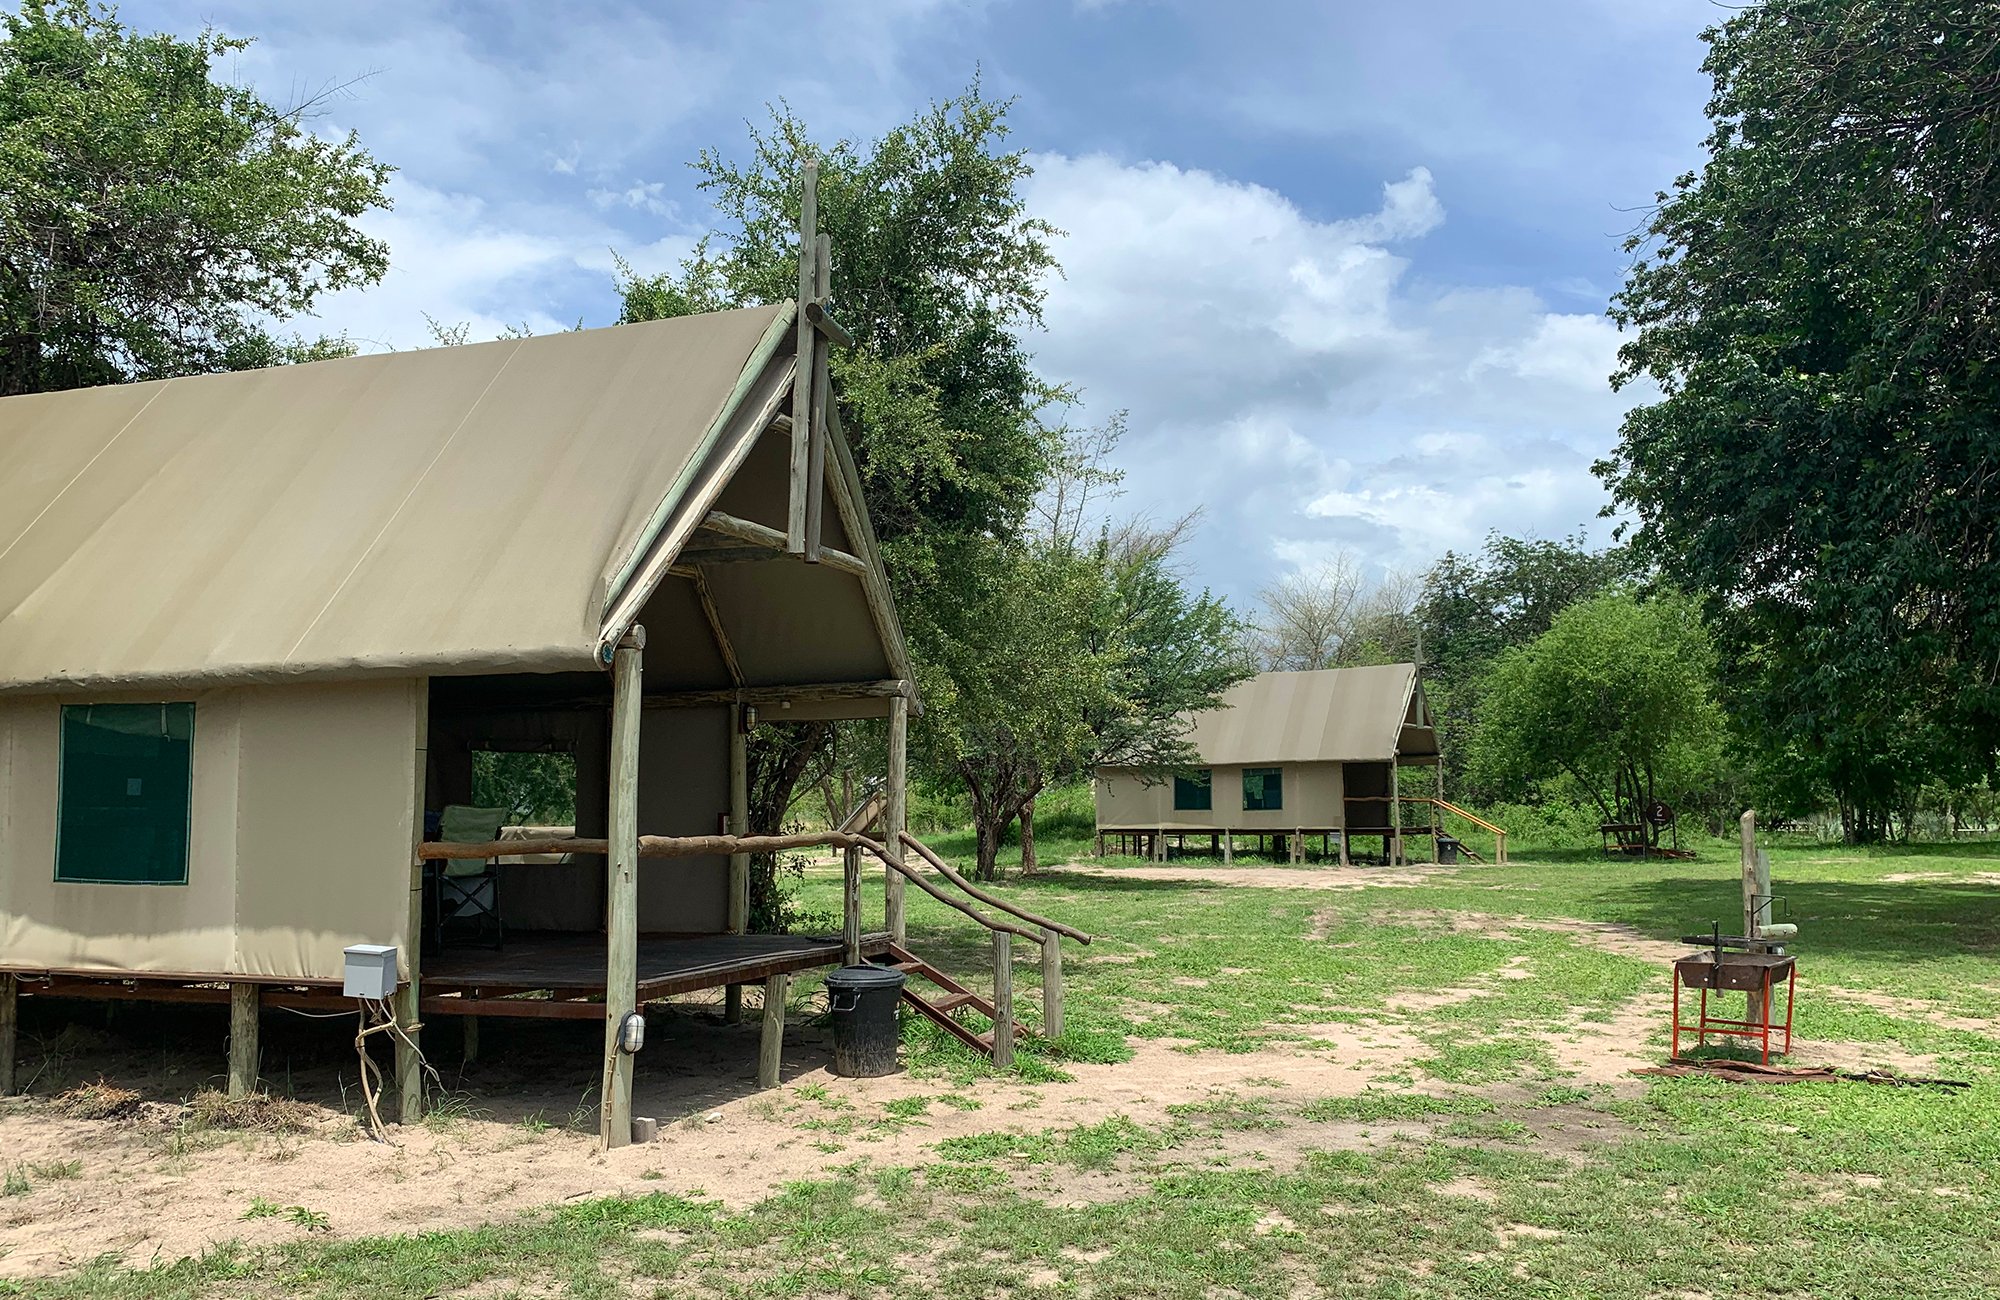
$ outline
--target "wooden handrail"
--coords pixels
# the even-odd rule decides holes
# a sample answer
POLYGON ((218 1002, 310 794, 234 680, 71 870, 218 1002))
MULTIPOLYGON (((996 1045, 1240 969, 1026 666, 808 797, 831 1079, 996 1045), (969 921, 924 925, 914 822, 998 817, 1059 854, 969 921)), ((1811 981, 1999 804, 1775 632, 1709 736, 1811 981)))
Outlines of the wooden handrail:
POLYGON ((1458 806, 1441 799, 1433 799, 1432 802, 1441 809, 1464 818, 1470 821, 1491 833, 1504 836, 1508 833, 1502 828, 1458 806))
MULTIPOLYGON (((1014 934, 1039 944, 1046 942, 1046 934, 1025 930, 994 919, 943 892, 919 872, 891 858, 883 844, 864 835, 835 831, 786 835, 644 836, 639 837, 639 856, 657 858, 772 853, 815 847, 863 849, 940 901, 970 917, 989 930, 1014 934)), ((418 847, 419 860, 481 860, 504 856, 560 854, 609 854, 608 839, 570 836, 460 843, 428 841, 418 847)), ((901 837, 954 885, 977 899, 1055 935, 1067 936, 1088 945, 1090 935, 1031 914, 974 886, 919 841, 905 833, 901 837)))
POLYGON ((974 898, 1032 925, 1069 937, 1084 945, 1090 944, 1092 939, 1090 935, 1027 911, 980 888, 964 877, 938 855, 907 832, 901 832, 901 841, 914 850, 957 887, 974 898))

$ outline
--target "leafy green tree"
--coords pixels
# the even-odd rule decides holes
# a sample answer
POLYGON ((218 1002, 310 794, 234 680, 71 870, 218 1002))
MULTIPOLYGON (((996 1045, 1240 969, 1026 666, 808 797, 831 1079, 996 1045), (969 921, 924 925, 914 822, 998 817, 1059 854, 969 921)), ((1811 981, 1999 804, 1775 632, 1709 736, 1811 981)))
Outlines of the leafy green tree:
POLYGON ((276 338, 263 322, 303 313, 323 291, 375 282, 387 268, 387 249, 355 224, 370 209, 386 207, 387 168, 373 159, 351 134, 339 141, 315 137, 301 122, 310 105, 280 110, 246 89, 213 80, 214 65, 249 43, 209 31, 191 40, 134 33, 89 0, 23 0, 17 11, 0 15, 0 395, 305 360, 347 352, 344 341, 276 338))
MULTIPOLYGON (((1055 269, 1049 225, 1029 215, 1019 192, 1030 171, 1024 152, 1007 147, 1006 104, 984 98, 977 84, 870 143, 815 141, 800 118, 781 107, 765 129, 752 129, 745 163, 706 150, 695 164, 725 226, 676 271, 647 278, 621 266, 622 320, 635 321, 790 298, 796 291, 799 178, 808 159, 820 163, 818 224, 831 237, 833 310, 858 342, 832 354, 842 420, 853 446, 927 704, 918 726, 919 754, 948 755, 959 742, 943 733, 955 698, 985 698, 998 677, 979 668, 977 654, 1017 658, 1013 611, 992 605, 994 576, 1019 566, 1024 523, 1061 450, 1061 437, 1041 416, 1064 393, 1035 374, 1021 335, 1038 325, 1045 277, 1055 269), (984 610, 991 624, 968 618, 969 610, 984 610)), ((800 784, 824 768, 836 729, 812 725, 752 738, 752 819, 758 830, 777 830, 800 784)), ((753 893, 770 877, 774 863, 754 862, 753 893)))
MULTIPOLYGON (((1094 645, 1095 616, 1105 600, 1104 571, 1086 555, 1068 547, 1038 540, 986 551, 975 597, 940 615, 948 632, 927 675, 926 724, 921 734, 928 767, 957 776, 970 796, 975 833, 977 879, 994 879, 1002 835, 1054 778, 1087 768, 1097 740, 1090 722, 1115 708, 1113 678, 1122 651, 1094 645)), ((1024 823, 1024 851, 1032 854, 1032 817, 1024 823)))
POLYGON ((1556 615, 1547 631, 1526 646, 1509 648, 1494 659, 1484 682, 1481 726, 1473 741, 1471 763, 1477 779, 1508 797, 1533 798, 1553 783, 1565 780, 1595 803, 1606 820, 1636 824, 1656 796, 1675 802, 1708 786, 1720 768, 1724 722, 1715 698, 1713 652, 1694 601, 1675 593, 1643 601, 1619 591, 1585 600, 1556 615))
POLYGON ((1708 31, 1708 162, 1661 195, 1612 314, 1634 335, 1622 351, 1618 382, 1652 379, 1662 396, 1627 416, 1617 450, 1598 470, 1638 519, 1638 541, 1679 585, 1705 596, 1733 706, 1764 751, 1807 764, 1792 783, 1831 790, 1851 840, 1875 840, 1926 781, 1962 785, 1992 766, 2000 731, 2000 498, 1995 449, 2000 440, 2000 135, 2000 5, 1988 0, 1768 0, 1708 31))
POLYGON ((1554 540, 1512 538, 1492 532, 1477 555, 1448 552, 1423 577, 1416 608, 1428 697, 1441 734, 1444 778, 1455 785, 1471 776, 1478 798, 1498 797, 1495 791, 1480 788, 1466 761, 1470 746, 1478 731, 1483 682, 1495 657, 1509 648, 1524 646, 1547 631, 1561 612, 1578 602, 1606 592, 1638 576, 1638 563, 1631 551, 1620 546, 1592 552, 1581 534, 1554 540))

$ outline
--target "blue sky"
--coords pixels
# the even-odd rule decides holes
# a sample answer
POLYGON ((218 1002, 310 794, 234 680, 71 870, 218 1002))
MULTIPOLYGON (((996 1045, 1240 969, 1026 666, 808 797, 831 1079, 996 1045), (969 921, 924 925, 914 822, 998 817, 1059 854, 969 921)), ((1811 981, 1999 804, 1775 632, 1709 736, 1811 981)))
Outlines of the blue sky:
POLYGON ((612 248, 646 269, 671 267, 712 220, 686 164, 703 146, 741 153, 745 123, 782 95, 820 132, 868 139, 981 74, 989 92, 1015 96, 1014 139, 1037 156, 1030 203, 1068 233, 1057 248, 1067 275, 1049 286, 1048 330, 1030 339, 1046 374, 1082 387, 1087 421, 1128 410, 1124 512, 1205 512, 1188 557, 1195 577, 1246 603, 1264 581, 1345 550, 1376 570, 1422 568, 1448 547, 1476 547, 1488 529, 1553 537, 1584 526, 1601 538, 1603 493, 1588 471, 1638 392, 1609 392, 1617 335, 1602 313, 1626 262, 1619 243, 1655 190, 1698 163, 1705 95, 1699 30, 1725 16, 1710 0, 1416 0, 1403 4, 885 1, 867 4, 422 4, 351 0, 339 5, 157 0, 121 7, 129 24, 188 32, 207 24, 258 40, 228 71, 281 101, 354 81, 325 102, 320 130, 354 129, 397 173, 395 210, 368 223, 390 243, 394 269, 381 286, 324 300, 321 328, 347 331, 366 348, 423 346, 426 313, 486 337, 510 322, 541 330, 613 320, 612 248))

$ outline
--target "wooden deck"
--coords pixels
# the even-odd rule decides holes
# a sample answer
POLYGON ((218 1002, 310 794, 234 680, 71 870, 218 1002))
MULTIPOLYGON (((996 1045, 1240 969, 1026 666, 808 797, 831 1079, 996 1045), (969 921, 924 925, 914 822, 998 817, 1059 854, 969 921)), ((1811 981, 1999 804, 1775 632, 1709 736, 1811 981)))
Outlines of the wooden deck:
MULTIPOLYGON (((599 1019, 605 987, 606 951, 603 935, 532 934, 510 939, 502 949, 452 948, 426 957, 423 968, 421 1010, 424 1015, 487 1015, 599 1019)), ((638 1002, 702 990, 761 981, 771 976, 841 964, 842 948, 839 938, 773 935, 704 935, 642 938, 637 943, 638 1002)), ((862 936, 862 954, 868 958, 888 951, 889 936, 877 933, 862 936)))

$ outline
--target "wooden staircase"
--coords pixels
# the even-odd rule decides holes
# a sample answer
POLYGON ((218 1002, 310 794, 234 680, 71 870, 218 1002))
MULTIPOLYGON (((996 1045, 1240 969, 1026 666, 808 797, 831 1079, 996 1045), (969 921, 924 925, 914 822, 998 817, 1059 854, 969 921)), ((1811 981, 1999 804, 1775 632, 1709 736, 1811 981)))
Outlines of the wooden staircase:
POLYGON ((899 945, 891 944, 884 955, 875 959, 876 963, 904 973, 907 978, 900 997, 919 1014, 951 1035, 970 1049, 989 1058, 993 1055, 994 1037, 992 1031, 976 1032, 956 1018, 954 1012, 967 1008, 993 1022, 996 1010, 992 1001, 968 989, 938 969, 899 945), (914 985, 917 980, 925 981, 943 992, 929 995, 914 985))

